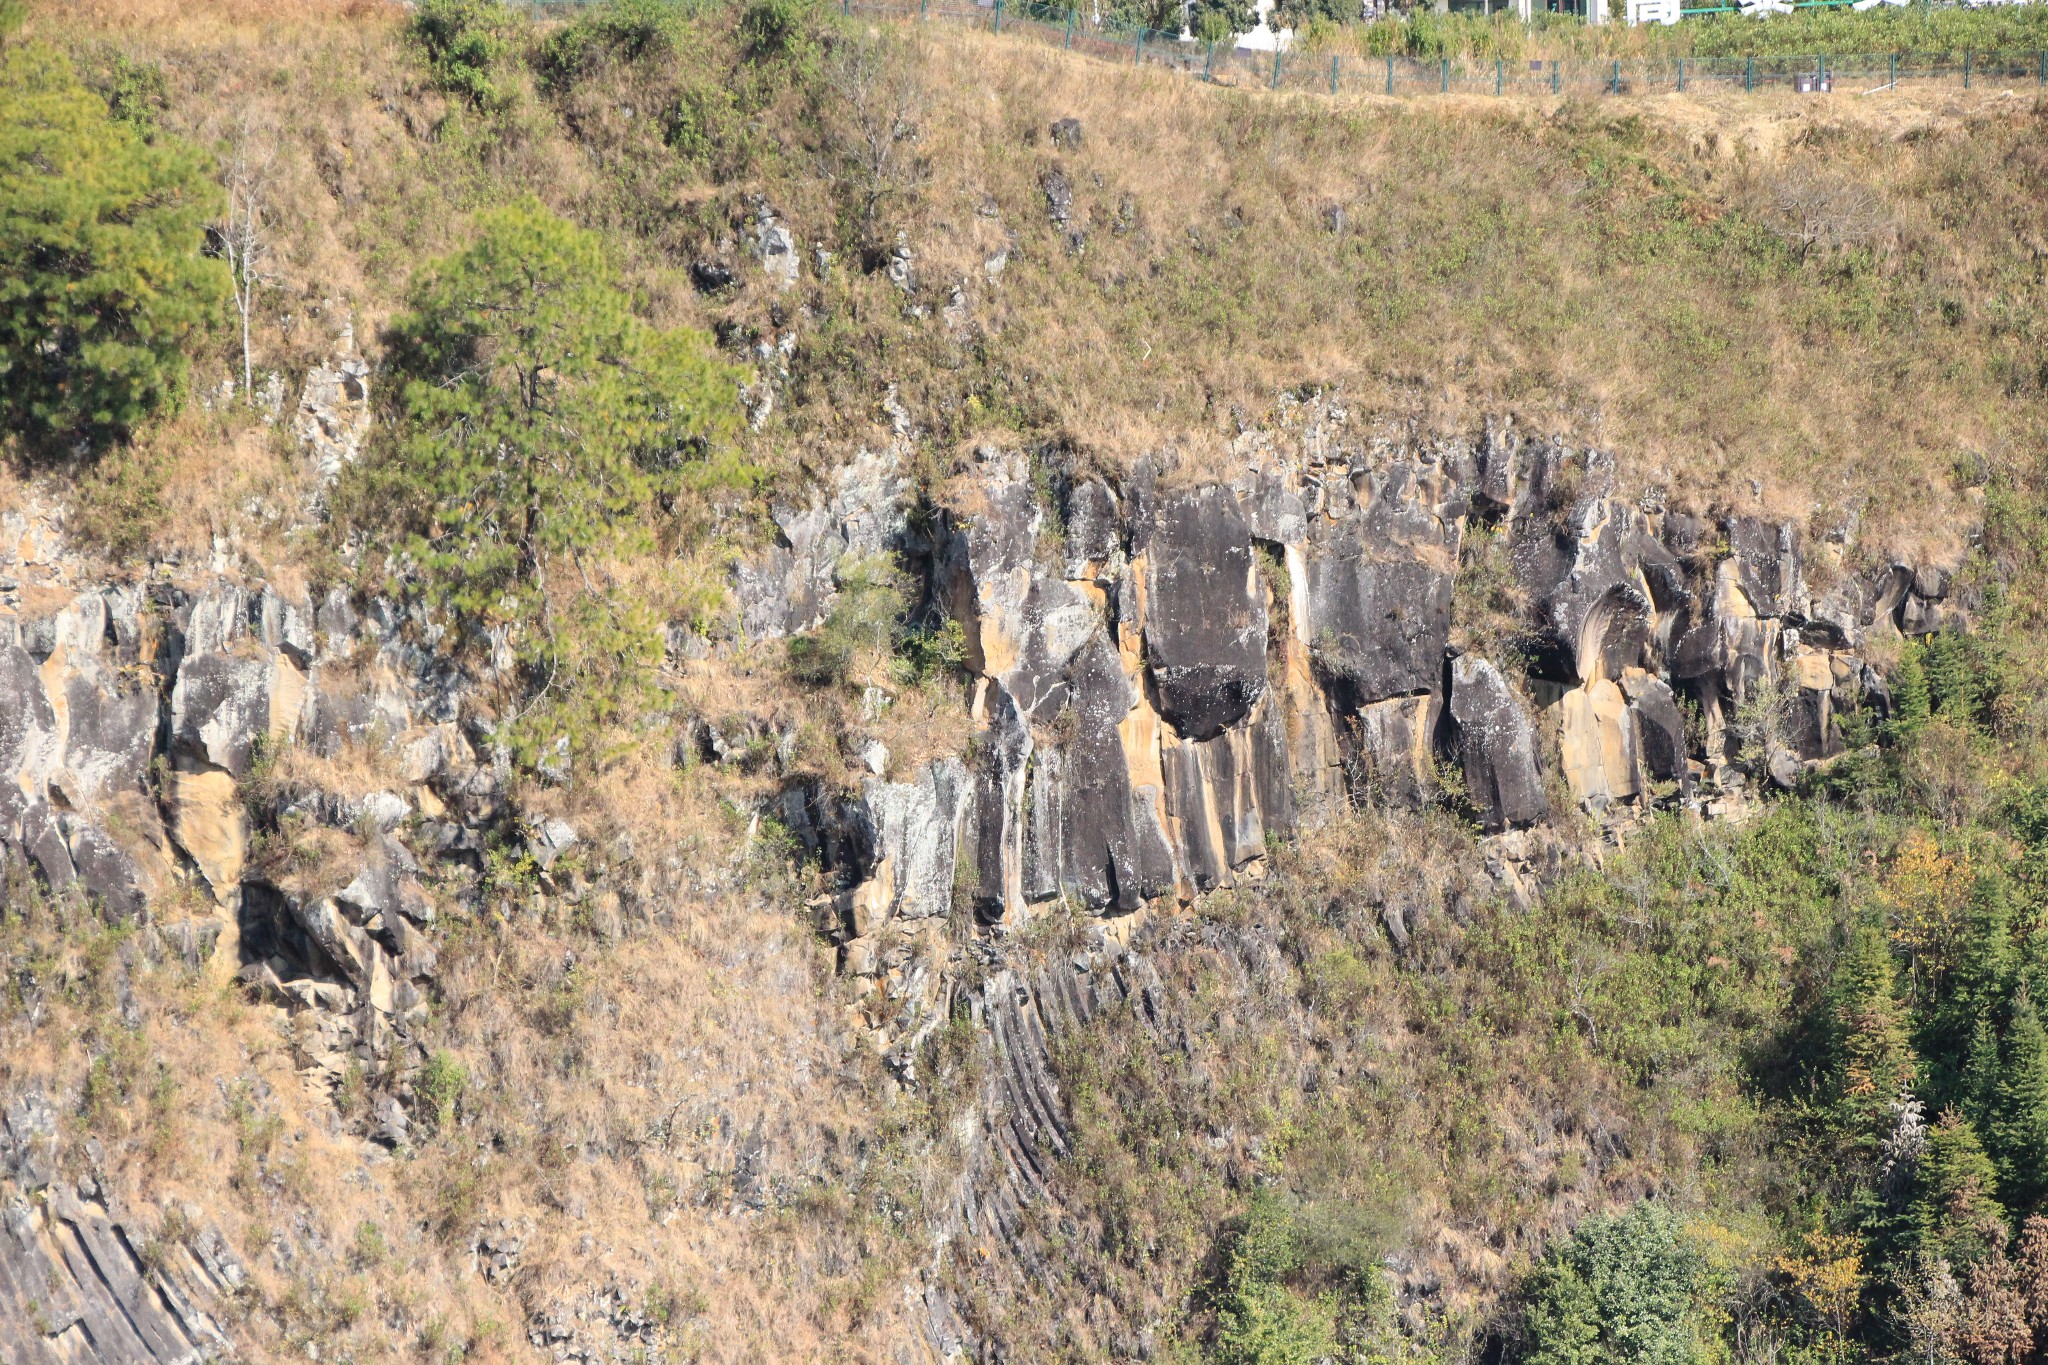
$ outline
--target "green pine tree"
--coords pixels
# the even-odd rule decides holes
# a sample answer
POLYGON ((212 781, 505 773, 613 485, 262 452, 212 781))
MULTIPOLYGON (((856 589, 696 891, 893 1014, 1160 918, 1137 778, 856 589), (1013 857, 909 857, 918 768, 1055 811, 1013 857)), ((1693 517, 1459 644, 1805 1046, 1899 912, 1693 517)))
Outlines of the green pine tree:
POLYGON ((45 44, 33 42, 0 48, 0 425, 46 451, 117 440, 182 393, 187 370, 185 347, 219 312, 228 290, 225 268, 203 255, 206 227, 219 195, 199 154, 172 138, 145 139, 135 128, 112 117, 104 100, 80 84, 67 57, 45 44))
POLYGON ((1830 990, 1831 1019, 1830 1062, 1837 1109, 1837 1122, 1854 1141, 1872 1146, 1890 1130, 1890 1103, 1913 1084, 1919 1067, 1896 991, 1896 965, 1882 930, 1867 924, 1856 929, 1836 966, 1830 990))
POLYGON ((1924 642, 1922 667, 1927 681, 1930 710, 1960 724, 1973 725, 1980 698, 1980 667, 1971 637, 1956 633, 1940 633, 1931 636, 1924 642))
POLYGON ((1893 708, 1890 730, 1894 740, 1909 741, 1924 729, 1932 713, 1932 697, 1924 662, 1924 646, 1917 642, 1907 642, 1891 680, 1893 708))
POLYGON ((2003 1246, 2007 1235, 2004 1210, 1993 1194, 1997 1173, 1975 1128, 1954 1108, 1945 1111, 1930 1133, 1918 1166, 1915 1196, 1907 1214, 1908 1239, 1915 1249, 1960 1264, 1974 1261, 2003 1246))
MULTIPOLYGON (((677 601, 656 602, 627 564, 655 547, 658 535, 678 538, 707 491, 753 478, 726 441, 738 429, 737 370, 717 358, 709 338, 688 329, 658 330, 635 317, 597 238, 530 201, 479 216, 468 247, 422 272, 410 313, 395 322, 391 358, 397 409, 387 444, 359 474, 349 515, 415 563, 435 600, 474 648, 499 638, 514 654, 523 721, 511 738, 529 762, 540 745, 578 744, 650 681, 662 651, 660 623, 677 601)), ((659 590, 674 595, 688 586, 658 580, 659 590)))
POLYGON ((2048 1194, 2048 1035, 2028 994, 2023 988, 2015 1000, 2007 1044, 2007 1063, 1997 1089, 1997 1118, 1993 1131, 2004 1178, 2000 1186, 2013 1210, 2023 1214, 2038 1207, 2048 1194))
POLYGON ((1527 1365, 1614 1365, 1618 1362, 1638 1362, 1642 1365, 1688 1365, 1714 1358, 1703 1326, 1702 1301, 1711 1301, 1718 1277, 1677 1218, 1662 1206, 1643 1202, 1621 1216, 1588 1219, 1548 1252, 1532 1273, 1526 1291, 1524 1324, 1527 1365))
POLYGON ((1988 1015, 1979 1014, 1972 1032, 1958 1086, 1958 1101, 1962 1114, 1981 1130, 1988 1132, 1998 1112, 2000 1077, 2002 1070, 1997 1033, 1988 1015))

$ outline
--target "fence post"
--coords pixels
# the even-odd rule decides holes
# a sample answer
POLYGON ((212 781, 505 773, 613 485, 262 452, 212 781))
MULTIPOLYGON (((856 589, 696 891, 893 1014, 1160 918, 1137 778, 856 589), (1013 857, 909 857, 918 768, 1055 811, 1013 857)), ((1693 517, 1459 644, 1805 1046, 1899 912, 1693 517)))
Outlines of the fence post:
POLYGON ((1063 45, 1064 49, 1070 50, 1074 26, 1075 10, 1070 7, 1067 11, 1063 45))
POLYGON ((1447 57, 1441 59, 1440 80, 1440 93, 1447 93, 1448 87, 1448 72, 1449 62, 1447 57))
POLYGON ((1684 59, 1681 55, 1677 60, 1677 91, 1683 94, 1685 87, 1685 72, 1684 59))
POLYGON ((1504 64, 1503 59, 1497 57, 1496 66, 1496 97, 1502 95, 1504 64))
POLYGON ((1333 97, 1338 94, 1339 86, 1339 70, 1340 56, 1333 54, 1331 63, 1330 92, 1333 97))
POLYGON ((1890 57, 1890 87, 1895 90, 1898 80, 1897 64, 1899 60, 1895 51, 1890 57))
POLYGON ((1386 61, 1386 94, 1391 97, 1394 93, 1395 75, 1394 60, 1393 56, 1387 56, 1386 61))
POLYGON ((1561 77, 1559 61, 1553 60, 1551 63, 1552 89, 1553 96, 1560 92, 1560 83, 1561 77))
POLYGON ((1142 50, 1144 31, 1142 27, 1138 30, 1134 43, 1134 66, 1142 64, 1142 50))
POLYGON ((1964 72, 1964 87, 1967 91, 1971 86, 1973 55, 1971 51, 1966 49, 1964 72))
POLYGON ((994 11, 994 31, 999 34, 1001 30, 1003 8, 1003 0, 995 0, 994 11))
POLYGON ((1611 86, 1611 93, 1618 95, 1620 91, 1620 85, 1619 72, 1620 64, 1617 59, 1612 65, 1611 86))
POLYGON ((1747 59, 1745 75, 1745 93, 1752 92, 1754 85, 1754 57, 1752 56, 1747 59))
POLYGON ((1215 49, 1215 41, 1208 42, 1204 70, 1204 82, 1213 81, 1213 57, 1215 49))

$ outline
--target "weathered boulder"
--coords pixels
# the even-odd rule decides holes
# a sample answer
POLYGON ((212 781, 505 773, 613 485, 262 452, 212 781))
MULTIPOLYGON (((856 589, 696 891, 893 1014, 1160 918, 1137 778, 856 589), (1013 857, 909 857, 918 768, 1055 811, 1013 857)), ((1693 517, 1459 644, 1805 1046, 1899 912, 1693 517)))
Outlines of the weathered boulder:
POLYGON ((1233 871, 1264 855, 1267 832, 1283 836, 1293 829, 1284 742, 1276 708, 1267 701, 1248 725, 1236 727, 1205 741, 1177 744, 1165 750, 1167 808, 1177 832, 1183 870, 1195 889, 1208 890, 1231 883, 1233 871))
POLYGON ((1635 797, 1644 789, 1635 726, 1622 686, 1605 678, 1597 678, 1565 693, 1558 703, 1560 766, 1573 795, 1592 808, 1635 797))
POLYGON ((1395 807, 1413 807, 1421 804, 1435 792, 1434 740, 1442 705, 1434 693, 1372 702, 1359 709, 1353 731, 1366 784, 1365 799, 1395 807))
POLYGON ((845 896, 844 921, 852 937, 867 937, 889 920, 943 917, 952 907, 955 871, 971 793, 967 772, 957 758, 934 759, 909 782, 889 782, 876 778, 864 783, 861 801, 855 815, 869 877, 845 896))
POLYGON ((1242 720, 1265 693, 1266 612, 1249 530, 1233 492, 1217 484, 1155 499, 1133 529, 1133 563, 1146 657, 1156 689, 1160 713, 1186 738, 1206 741, 1242 720))
POLYGON ((1517 695, 1497 667, 1469 653, 1452 661, 1449 709, 1454 724, 1468 799, 1486 831, 1495 832, 1543 819, 1550 812, 1537 762, 1533 729, 1517 695))
POLYGON ((1653 781, 1679 783, 1682 795, 1690 788, 1690 768, 1685 720, 1670 685, 1646 671, 1632 669, 1623 673, 1620 685, 1629 705, 1634 724, 1637 753, 1644 773, 1653 781))
POLYGON ((1041 745, 1033 756, 1026 798, 1030 813, 1024 831, 1022 887, 1026 900, 1037 901, 1065 895, 1090 908, 1128 910, 1174 887, 1174 855, 1159 818, 1159 792, 1132 785, 1132 756, 1126 751, 1120 727, 1137 702, 1116 651, 1099 634, 1074 656, 1065 691, 1072 720, 1056 726, 1069 736, 1063 745, 1041 745))
POLYGON ((1739 516, 1727 519, 1726 531, 1738 585, 1757 616, 1783 617, 1793 612, 1802 600, 1800 554, 1796 528, 1790 523, 1773 523, 1760 518, 1739 516))
MULTIPOLYGON (((1436 464, 1396 461, 1382 468, 1322 481, 1320 515, 1309 518, 1304 575, 1305 601, 1290 604, 1303 617, 1297 627, 1338 710, 1351 713, 1374 702, 1437 690, 1450 629, 1452 592, 1466 500, 1454 472, 1436 464)), ((1275 520, 1285 526, 1285 502, 1275 509, 1275 520)))

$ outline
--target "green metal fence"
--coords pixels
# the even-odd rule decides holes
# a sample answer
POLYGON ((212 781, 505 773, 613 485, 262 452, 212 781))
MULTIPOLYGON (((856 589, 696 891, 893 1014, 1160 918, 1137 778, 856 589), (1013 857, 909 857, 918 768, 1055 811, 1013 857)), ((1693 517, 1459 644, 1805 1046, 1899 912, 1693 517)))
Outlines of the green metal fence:
POLYGON ((2028 85, 2048 86, 2048 52, 1965 53, 1959 61, 1904 53, 1558 62, 1279 54, 1185 40, 1173 33, 1089 21, 1085 15, 1039 0, 994 0, 986 5, 930 0, 838 0, 843 13, 906 20, 942 20, 1037 40, 1113 62, 1166 67, 1209 81, 1240 88, 1413 96, 1432 94, 1540 95, 1829 89, 1836 93, 1872 93, 1908 83, 1941 83, 1963 87, 2028 85))

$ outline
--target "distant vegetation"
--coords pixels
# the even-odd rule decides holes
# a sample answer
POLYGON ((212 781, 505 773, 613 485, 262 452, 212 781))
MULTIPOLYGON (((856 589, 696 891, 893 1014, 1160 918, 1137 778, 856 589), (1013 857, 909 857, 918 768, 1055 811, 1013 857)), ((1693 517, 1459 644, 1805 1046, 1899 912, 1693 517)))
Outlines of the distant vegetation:
MULTIPOLYGON (((1575 16, 1538 13, 1533 23, 1523 23, 1507 5, 1490 16, 1467 11, 1440 15, 1424 5, 1403 16, 1364 21, 1357 18, 1358 6, 1339 0, 1293 0, 1278 7, 1276 23, 1296 29, 1300 55, 1352 54, 1377 57, 1583 60, 1644 58, 1913 53, 1923 59, 1960 63, 1966 52, 2032 53, 2048 47, 2048 16, 2036 5, 2010 5, 1979 9, 1882 6, 1860 14, 1846 7, 1804 10, 1761 20, 1736 13, 1691 16, 1677 25, 1590 25, 1575 16)), ((1101 9, 1111 25, 1140 26, 1166 33, 1179 32, 1178 5, 1157 0, 1115 0, 1101 9)), ((1208 41, 1247 28, 1248 7, 1201 0, 1194 13, 1197 36, 1208 41)), ((1064 12, 1056 0, 1048 5, 1025 4, 1024 13, 1064 12)))
MULTIPOLYGON (((924 493, 968 470, 977 445, 1055 452, 1108 470, 1171 445, 1195 471, 1239 460, 1233 441, 1318 390, 1395 429, 1475 430, 1484 415, 1615 453, 1630 489, 1715 508, 1743 499, 1868 536, 1985 524, 1964 578, 1983 604, 1976 632, 1896 647, 1888 721, 1851 720, 1853 752, 1740 827, 1658 817, 1527 908, 1490 900, 1447 907, 1398 955, 1362 888, 1373 877, 1421 887, 1474 846, 1454 816, 1349 815, 1273 858, 1267 882, 1212 897, 1159 959, 1185 1009, 1171 1037, 1105 1017, 1059 1050, 1076 1151, 1052 1175, 1066 1219, 1022 1233, 1057 1270, 976 1311, 1026 1357, 1141 1356, 1247 1365, 1485 1360, 2027 1365, 2048 1342, 2048 514, 2047 105, 1827 106, 1669 127, 1635 109, 1455 111, 1268 99, 975 37, 843 21, 806 0, 717 5, 618 0, 547 20, 481 0, 427 0, 406 16, 284 22, 249 44, 194 27, 149 35, 36 31, 0 52, 0 418, 22 466, 77 449, 102 455, 103 544, 136 559, 169 537, 166 479, 185 478, 189 540, 405 598, 480 679, 521 769, 557 781, 676 738, 671 642, 719 634, 749 687, 797 685, 807 743, 833 756, 860 687, 946 690, 966 646, 888 565, 851 565, 823 627, 771 655, 738 638, 717 601, 731 558, 773 541, 769 505, 801 498, 850 451, 902 439, 924 493), (296 459, 282 414, 218 403, 197 435, 172 428, 181 395, 233 378, 217 182, 258 141, 278 165, 252 343, 282 393, 333 352, 344 319, 375 357, 376 434, 316 517, 298 494, 208 478, 205 460, 296 459), (1393 1261, 1423 1243, 1460 1268, 1432 1299, 1396 1306, 1393 1261), (800 267, 786 288, 760 268, 763 238, 783 229, 800 267), (1048 125, 1072 115, 1085 133, 1055 147, 1048 125)), ((1300 7, 1308 50, 1496 57, 2048 47, 2048 7, 1704 21, 1656 31, 1429 16, 1340 29, 1300 7)), ((488 1177, 539 1201, 575 1150, 438 1050, 422 1085, 423 1139, 448 1156, 445 1227, 469 1232, 488 1177), (474 1109, 513 1134, 484 1160, 456 1120, 474 1109)), ((895 1267, 935 1179, 907 1118, 854 1206, 803 1209, 895 1267)), ((582 1000, 575 954, 535 931, 526 979, 556 1033, 618 1016, 582 1000)), ((1465 569, 1495 629, 1516 603, 1497 549, 1475 537, 1465 569)), ((565 1087, 604 1076, 570 1040, 533 1072, 565 1087)), ((859 1321, 881 1280, 818 1307, 821 1334, 859 1321)), ((116 1055, 93 1093, 111 1116, 144 1076, 116 1055)), ((953 1120, 930 1095, 902 1103, 934 1129, 953 1120)), ((1017 952, 1060 951, 1057 922, 1017 952)))

